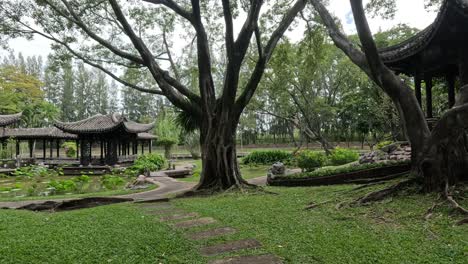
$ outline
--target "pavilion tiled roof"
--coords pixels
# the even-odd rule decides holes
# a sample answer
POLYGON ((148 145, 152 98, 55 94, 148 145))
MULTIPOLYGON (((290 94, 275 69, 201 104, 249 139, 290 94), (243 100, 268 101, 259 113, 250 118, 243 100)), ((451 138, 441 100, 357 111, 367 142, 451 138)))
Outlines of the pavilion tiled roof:
POLYGON ((390 63, 405 59, 415 55, 420 52, 425 48, 426 48, 437 33, 443 21, 455 11, 465 16, 468 16, 468 0, 444 0, 442 4, 439 12, 434 22, 426 28, 418 33, 414 36, 399 44, 381 49, 379 51, 382 58, 385 63, 390 63))
POLYGON ((9 125, 15 123, 19 121, 22 115, 22 113, 16 113, 18 114, 4 115, 0 115, 0 127, 9 125))
POLYGON ((99 114, 86 119, 74 122, 68 122, 68 123, 56 121, 54 125, 65 132, 75 134, 93 134, 110 132, 121 128, 130 133, 141 133, 146 132, 150 130, 154 127, 154 123, 148 124, 142 124, 129 120, 125 117, 119 114, 116 113, 112 114, 103 115, 99 114))
POLYGON ((29 139, 67 139, 72 140, 77 138, 77 136, 73 134, 63 132, 55 127, 48 127, 46 128, 20 128, 12 129, 6 128, 1 135, 2 138, 29 139))

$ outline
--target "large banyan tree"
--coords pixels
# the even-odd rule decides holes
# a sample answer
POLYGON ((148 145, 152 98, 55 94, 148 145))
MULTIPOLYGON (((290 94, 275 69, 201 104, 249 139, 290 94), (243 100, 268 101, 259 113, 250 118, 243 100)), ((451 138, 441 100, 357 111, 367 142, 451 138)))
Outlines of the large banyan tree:
MULTIPOLYGON (((459 76, 460 90, 452 108, 444 113, 431 130, 420 105, 420 96, 400 77, 387 65, 382 57, 386 51, 378 51, 366 18, 362 0, 350 0, 361 47, 356 47, 342 32, 327 9, 320 0, 309 0, 319 14, 335 45, 339 48, 377 84, 392 100, 398 111, 402 121, 406 135, 411 144, 413 172, 417 180, 422 183, 426 192, 443 191, 450 202, 463 213, 468 214, 468 211, 460 207, 452 198, 450 187, 468 180, 468 148, 466 136, 466 130, 468 126, 468 70, 468 51, 466 43, 467 27, 459 24, 446 27, 451 31, 441 35, 455 37, 455 39, 437 41, 436 32, 442 21, 456 23, 453 16, 443 17, 448 8, 455 8, 456 12, 466 19, 468 8, 468 0, 443 0, 442 5, 442 10, 436 22, 414 38, 399 46, 403 49, 409 49, 408 54, 414 54, 430 45, 436 45, 435 49, 428 48, 427 58, 440 58, 432 64, 436 66, 431 70, 452 67, 459 76), (455 60, 455 65, 444 65, 455 60), (454 57, 445 57, 441 54, 450 54, 454 57), (412 43, 423 43, 424 45, 412 45, 412 43), (418 42, 418 38, 427 40, 418 42)), ((431 63, 422 59, 412 66, 417 70, 431 63)), ((375 193, 374 197, 378 197, 397 189, 397 185, 384 191, 375 193)), ((449 95, 451 103, 454 95, 449 95)), ((419 78, 417 71, 414 75, 419 78)))
POLYGON ((201 179, 196 190, 221 190, 246 185, 240 174, 236 156, 235 135, 240 116, 254 94, 261 79, 266 66, 278 42, 295 18, 306 6, 306 0, 283 1, 279 0, 266 3, 262 0, 238 1, 229 0, 213 1, 183 0, 179 1, 171 0, 122 1, 112 0, 32 0, 26 1, 9 0, 0 2, 0 26, 1 40, 22 36, 29 37, 39 35, 51 41, 54 45, 90 65, 99 68, 120 83, 143 92, 162 95, 183 113, 186 119, 199 125, 203 164, 201 179), (190 52, 183 64, 194 60, 197 86, 194 90, 178 71, 176 57, 171 52, 169 35, 175 32, 186 37, 172 38, 173 43, 188 40, 188 46, 193 45, 194 55, 190 52), (139 83, 130 83, 119 77, 117 68, 129 68, 142 69, 150 74, 156 83, 155 87, 141 87, 139 83), (252 70, 241 75, 247 64, 252 65, 252 70), (214 60, 223 61, 215 66, 223 65, 223 69, 215 68, 214 60), (250 53, 248 63, 245 55, 250 53))

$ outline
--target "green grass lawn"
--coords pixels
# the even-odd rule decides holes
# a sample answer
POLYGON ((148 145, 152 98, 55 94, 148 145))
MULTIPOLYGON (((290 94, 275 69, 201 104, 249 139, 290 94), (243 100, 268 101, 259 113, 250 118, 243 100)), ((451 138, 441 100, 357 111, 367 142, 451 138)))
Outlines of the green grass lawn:
MULTIPOLYGON (((208 198, 198 198, 177 200, 175 204, 188 210, 200 212, 204 215, 219 219, 222 223, 240 230, 238 234, 201 243, 210 244, 224 240, 256 237, 263 243, 264 249, 248 252, 253 254, 272 253, 279 255, 288 263, 467 263, 468 255, 468 226, 452 226, 461 216, 451 216, 449 210, 444 207, 436 210, 433 219, 426 221, 422 219, 426 211, 433 203, 435 196, 413 195, 391 199, 368 206, 336 209, 335 205, 342 201, 351 201, 370 190, 349 192, 354 186, 332 186, 326 187, 292 188, 266 188, 270 191, 279 193, 279 195, 251 195, 229 194, 208 198), (310 210, 304 210, 305 206, 311 202, 319 203, 331 201, 310 210)), ((468 200, 464 200, 464 205, 468 206, 468 200)))
MULTIPOLYGON (((272 253, 281 257, 286 263, 465 263, 468 256, 468 226, 454 226, 455 221, 462 219, 459 215, 453 214, 444 206, 438 207, 430 220, 423 220, 426 210, 434 203, 435 195, 418 195, 400 196, 367 206, 336 208, 336 203, 353 200, 371 190, 351 191, 356 186, 330 186, 325 187, 290 188, 268 187, 268 191, 276 192, 278 195, 260 193, 252 194, 229 193, 206 198, 179 199, 172 202, 178 207, 190 212, 198 212, 203 216, 213 217, 221 222, 212 226, 231 226, 238 230, 237 234, 199 242, 192 242, 184 238, 182 232, 171 229, 167 224, 158 222, 157 217, 132 204, 121 204, 61 213, 37 213, 24 211, 0 210, 0 263, 207 263, 195 250, 199 247, 233 239, 256 238, 263 244, 263 249, 242 251, 231 255, 272 253), (310 210, 303 210, 311 202, 317 203, 328 202, 310 210)), ((468 206, 468 200, 460 200, 463 206, 468 206)))
POLYGON ((127 203, 82 210, 58 213, 37 213, 25 211, 0 210, 0 263, 118 263, 204 263, 192 244, 182 237, 181 233, 175 232, 166 225, 159 223, 154 216, 146 215, 143 210, 127 203))

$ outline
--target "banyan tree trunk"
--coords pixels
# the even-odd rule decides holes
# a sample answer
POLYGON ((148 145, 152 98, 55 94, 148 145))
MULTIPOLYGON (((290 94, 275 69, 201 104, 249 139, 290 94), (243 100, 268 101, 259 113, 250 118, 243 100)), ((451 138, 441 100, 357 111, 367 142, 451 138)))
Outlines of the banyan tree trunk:
POLYGON ((423 157, 420 163, 419 172, 424 177, 424 188, 426 192, 439 191, 443 189, 446 184, 451 185, 464 181, 468 181, 468 156, 466 136, 466 129, 468 129, 468 84, 460 89, 459 97, 456 104, 453 108, 446 112, 435 126, 426 142, 423 157))
POLYGON ((200 191, 202 190, 217 191, 226 190, 232 188, 248 185, 241 177, 237 160, 235 136, 237 124, 236 120, 230 120, 226 118, 220 121, 219 119, 205 120, 202 125, 200 139, 202 154, 202 172, 200 182, 194 189, 200 191))

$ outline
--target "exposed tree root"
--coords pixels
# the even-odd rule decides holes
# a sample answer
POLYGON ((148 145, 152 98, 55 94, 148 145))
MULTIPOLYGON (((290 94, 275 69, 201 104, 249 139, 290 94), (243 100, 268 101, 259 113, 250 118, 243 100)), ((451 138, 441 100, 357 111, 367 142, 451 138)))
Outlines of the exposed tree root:
POLYGON ((267 191, 264 187, 248 183, 249 182, 245 182, 238 185, 234 185, 224 191, 222 188, 209 188, 197 189, 196 187, 193 189, 176 195, 175 198, 180 198, 201 197, 206 197, 211 196, 217 194, 222 194, 239 192, 243 194, 266 194, 279 195, 278 193, 267 191))
POLYGON ((455 225, 460 226, 461 225, 468 224, 468 218, 465 218, 461 220, 456 223, 455 225))
POLYGON ((444 191, 444 194, 446 199, 451 205, 454 209, 455 210, 464 215, 468 215, 468 210, 458 204, 453 197, 453 196, 449 191, 449 185, 447 180, 444 191))
MULTIPOLYGON (((433 213, 435 209, 436 208, 442 204, 444 202, 434 202, 432 206, 427 210, 424 216, 424 220, 426 220, 426 221, 430 219, 433 215, 433 213)), ((436 200, 440 200, 440 195, 439 198, 436 200)))
POLYGON ((405 173, 401 173, 393 174, 388 176, 376 178, 368 179, 360 179, 348 181, 346 181, 346 183, 351 184, 364 184, 379 183, 384 182, 402 177, 408 175, 408 172, 403 172, 405 173))
POLYGON ((328 200, 318 203, 312 202, 307 205, 304 209, 304 210, 308 210, 313 209, 319 206, 333 201, 334 200, 328 200))
POLYGON ((350 190, 349 192, 351 192, 363 189, 377 185, 383 184, 386 182, 374 182, 372 183, 361 185, 357 187, 350 190))
POLYGON ((398 192, 404 188, 416 182, 416 179, 413 178, 408 180, 403 181, 384 189, 378 191, 372 192, 356 200, 355 203, 362 204, 370 203, 371 202, 380 201, 398 192))

